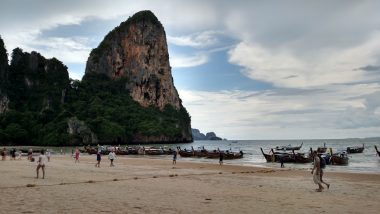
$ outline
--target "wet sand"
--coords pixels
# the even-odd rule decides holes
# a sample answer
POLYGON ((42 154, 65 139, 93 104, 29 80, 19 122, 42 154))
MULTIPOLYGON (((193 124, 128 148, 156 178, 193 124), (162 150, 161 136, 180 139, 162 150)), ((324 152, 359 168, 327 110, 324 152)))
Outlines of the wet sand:
POLYGON ((215 159, 215 164, 187 162, 180 158, 174 168, 169 156, 165 159, 135 158, 119 156, 115 163, 117 167, 109 167, 109 162, 104 155, 100 168, 94 167, 96 156, 82 156, 79 164, 75 164, 73 159, 68 156, 53 156, 47 167, 47 174, 45 179, 35 179, 35 173, 36 163, 27 162, 25 156, 23 160, 9 161, 0 161, 0 198, 1 213, 377 213, 380 208, 380 174, 338 173, 329 172, 325 173, 325 180, 331 184, 331 188, 319 194, 313 190, 317 187, 313 182, 310 171, 300 170, 293 170, 269 169, 244 166, 226 165, 220 166, 215 159))

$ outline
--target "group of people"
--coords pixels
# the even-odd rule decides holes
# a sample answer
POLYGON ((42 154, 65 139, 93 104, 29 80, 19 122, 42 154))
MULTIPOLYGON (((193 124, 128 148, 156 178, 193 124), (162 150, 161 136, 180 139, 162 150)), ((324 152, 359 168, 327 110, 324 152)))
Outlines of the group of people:
MULTIPOLYGON (((16 151, 16 149, 14 148, 9 151, 10 159, 11 160, 16 160, 16 153, 18 153, 18 158, 20 161, 22 153, 21 151, 16 151)), ((0 153, 1 153, 2 161, 5 161, 7 156, 8 152, 6 148, 3 148, 0 153)))
MULTIPOLYGON (((110 159, 110 167, 114 167, 114 160, 116 159, 116 155, 114 147, 109 153, 108 156, 109 161, 110 159)), ((100 168, 100 164, 102 159, 102 156, 100 147, 99 146, 96 156, 96 161, 95 167, 96 167, 100 168)), ((75 160, 75 163, 79 163, 80 154, 80 150, 77 148, 76 147, 75 151, 76 152, 72 151, 72 154, 75 160)))

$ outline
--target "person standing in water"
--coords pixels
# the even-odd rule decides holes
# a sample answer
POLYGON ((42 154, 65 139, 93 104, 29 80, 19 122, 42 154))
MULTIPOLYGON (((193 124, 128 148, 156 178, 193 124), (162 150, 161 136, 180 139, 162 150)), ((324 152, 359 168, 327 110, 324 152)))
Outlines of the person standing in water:
POLYGON ((311 172, 312 175, 313 173, 313 179, 314 183, 318 185, 318 189, 315 190, 318 192, 322 192, 323 188, 321 180, 321 172, 320 163, 320 159, 317 154, 317 151, 315 151, 313 152, 314 160, 314 164, 313 168, 311 172))
POLYGON ((45 151, 43 150, 41 150, 41 154, 38 159, 37 164, 38 164, 36 169, 37 177, 36 177, 38 180, 39 176, 39 170, 41 167, 43 175, 42 179, 46 178, 45 177, 45 169, 47 161, 47 156, 46 158, 45 151))

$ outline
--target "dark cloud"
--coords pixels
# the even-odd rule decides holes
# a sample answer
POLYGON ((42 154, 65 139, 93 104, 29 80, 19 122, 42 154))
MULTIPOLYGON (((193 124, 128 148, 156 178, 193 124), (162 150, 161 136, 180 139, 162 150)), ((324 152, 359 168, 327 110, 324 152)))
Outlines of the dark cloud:
POLYGON ((368 65, 363 67, 362 67, 354 69, 354 70, 358 70, 371 71, 380 71, 380 66, 368 65))

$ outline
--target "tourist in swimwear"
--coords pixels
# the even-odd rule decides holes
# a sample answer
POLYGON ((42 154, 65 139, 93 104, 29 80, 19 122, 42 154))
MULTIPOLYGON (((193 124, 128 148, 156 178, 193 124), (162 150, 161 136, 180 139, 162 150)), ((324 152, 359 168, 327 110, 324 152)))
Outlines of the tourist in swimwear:
POLYGON ((47 161, 47 158, 45 154, 45 152, 42 148, 41 153, 41 154, 38 159, 37 164, 38 164, 37 167, 36 171, 37 175, 37 180, 39 177, 39 170, 41 167, 43 174, 42 180, 43 179, 45 178, 45 169, 47 161))

